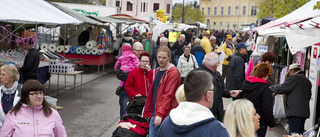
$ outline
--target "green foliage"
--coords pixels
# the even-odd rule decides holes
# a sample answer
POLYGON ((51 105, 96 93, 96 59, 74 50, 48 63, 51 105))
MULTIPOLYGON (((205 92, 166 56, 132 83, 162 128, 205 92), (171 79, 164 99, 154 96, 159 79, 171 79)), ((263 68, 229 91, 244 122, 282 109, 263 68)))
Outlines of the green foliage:
MULTIPOLYGON (((189 5, 185 5, 184 10, 184 23, 186 23, 187 24, 197 22, 195 21, 203 22, 205 21, 205 17, 202 13, 198 8, 194 8, 194 5, 192 4, 187 4, 189 5)), ((173 6, 172 15, 173 21, 180 22, 182 21, 182 5, 181 3, 177 3, 173 6)))
POLYGON ((275 18, 280 18, 288 14, 302 6, 306 3, 310 1, 311 0, 261 0, 258 6, 258 10, 259 9, 257 14, 258 18, 263 18, 269 16, 273 14, 275 18))
POLYGON ((319 0, 315 6, 314 4, 313 10, 320 10, 320 2, 319 0))

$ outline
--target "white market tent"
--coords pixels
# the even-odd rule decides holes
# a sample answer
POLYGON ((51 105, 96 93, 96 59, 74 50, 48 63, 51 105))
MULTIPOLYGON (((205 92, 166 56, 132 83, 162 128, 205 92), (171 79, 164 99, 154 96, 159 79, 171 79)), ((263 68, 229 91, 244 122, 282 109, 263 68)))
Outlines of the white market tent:
MULTIPOLYGON (((318 37, 314 38, 314 35, 319 33, 320 37, 320 32, 318 32, 320 29, 313 29, 313 31, 308 30, 303 32, 303 34, 301 33, 295 34, 297 33, 292 33, 292 30, 295 30, 297 32, 301 31, 300 27, 299 28, 300 23, 298 23, 303 21, 307 22, 302 26, 308 26, 307 24, 311 21, 305 21, 314 18, 315 19, 320 16, 320 10, 313 10, 314 5, 320 0, 311 0, 311 1, 302 6, 296 10, 285 16, 281 18, 261 26, 254 29, 253 30, 258 32, 260 36, 286 37, 291 53, 294 54, 301 49, 305 47, 307 47, 313 44, 320 42, 318 37), (312 36, 304 36, 304 35, 310 33, 308 34, 312 36)), ((320 18, 316 20, 320 23, 320 18)))
POLYGON ((43 0, 1 0, 0 3, 0 9, 6 12, 1 12, 0 15, 0 22, 20 23, 23 24, 46 24, 50 25, 67 24, 80 24, 81 22, 51 5, 43 0))

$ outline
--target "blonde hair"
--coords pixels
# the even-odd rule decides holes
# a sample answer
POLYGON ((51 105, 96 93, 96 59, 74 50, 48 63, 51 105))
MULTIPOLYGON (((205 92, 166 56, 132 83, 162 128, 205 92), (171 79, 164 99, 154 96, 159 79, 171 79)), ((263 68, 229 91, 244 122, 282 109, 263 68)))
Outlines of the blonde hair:
POLYGON ((14 65, 10 64, 5 64, 7 65, 3 65, 0 69, 0 71, 2 71, 8 73, 8 74, 12 80, 13 79, 14 81, 18 81, 20 77, 19 73, 17 69, 14 65))
POLYGON ((224 124, 227 129, 229 133, 230 137, 255 137, 255 129, 253 121, 253 113, 254 107, 252 103, 249 100, 245 99, 239 99, 235 101, 234 101, 230 104, 227 107, 225 113, 224 120, 224 124))
POLYGON ((184 88, 184 84, 180 85, 180 86, 177 90, 175 94, 175 97, 178 103, 186 101, 185 93, 184 88))

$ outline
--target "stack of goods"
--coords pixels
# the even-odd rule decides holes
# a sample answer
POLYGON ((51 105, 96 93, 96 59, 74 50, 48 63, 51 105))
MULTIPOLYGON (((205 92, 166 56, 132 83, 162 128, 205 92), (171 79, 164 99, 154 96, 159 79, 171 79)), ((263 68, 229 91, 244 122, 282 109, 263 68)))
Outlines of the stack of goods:
POLYGON ((56 60, 52 60, 51 62, 50 60, 49 67, 49 72, 52 73, 67 73, 72 72, 74 71, 74 67, 73 69, 72 64, 67 63, 64 61, 56 60))
POLYGON ((66 59, 61 55, 56 53, 48 50, 44 51, 39 51, 42 53, 40 59, 45 61, 46 60, 54 60, 58 59, 61 60, 66 59))
MULTIPOLYGON (((53 48, 48 48, 46 49, 52 51, 54 50, 59 53, 65 52, 63 53, 79 54, 96 55, 102 55, 107 49, 108 48, 104 45, 99 44, 96 41, 92 40, 90 41, 88 41, 85 46, 74 46, 68 45, 64 46, 62 45, 55 47, 57 48, 51 47, 53 48)), ((45 44, 44 44, 45 46, 47 45, 45 44)), ((48 47, 50 47, 49 45, 48 47)))
POLYGON ((5 51, 0 52, 0 62, 2 62, 2 64, 9 62, 13 62, 14 63, 19 67, 23 66, 23 62, 24 62, 25 55, 19 52, 14 50, 15 51, 11 51, 3 52, 5 51))

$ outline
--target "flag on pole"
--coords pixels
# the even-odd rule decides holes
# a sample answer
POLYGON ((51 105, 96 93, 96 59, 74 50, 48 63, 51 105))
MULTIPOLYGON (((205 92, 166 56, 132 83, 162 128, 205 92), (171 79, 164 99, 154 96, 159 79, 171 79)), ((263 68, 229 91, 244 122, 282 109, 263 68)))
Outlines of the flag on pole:
POLYGON ((158 10, 156 15, 158 19, 159 17, 159 19, 163 18, 165 10, 166 9, 161 9, 159 10, 158 10))

